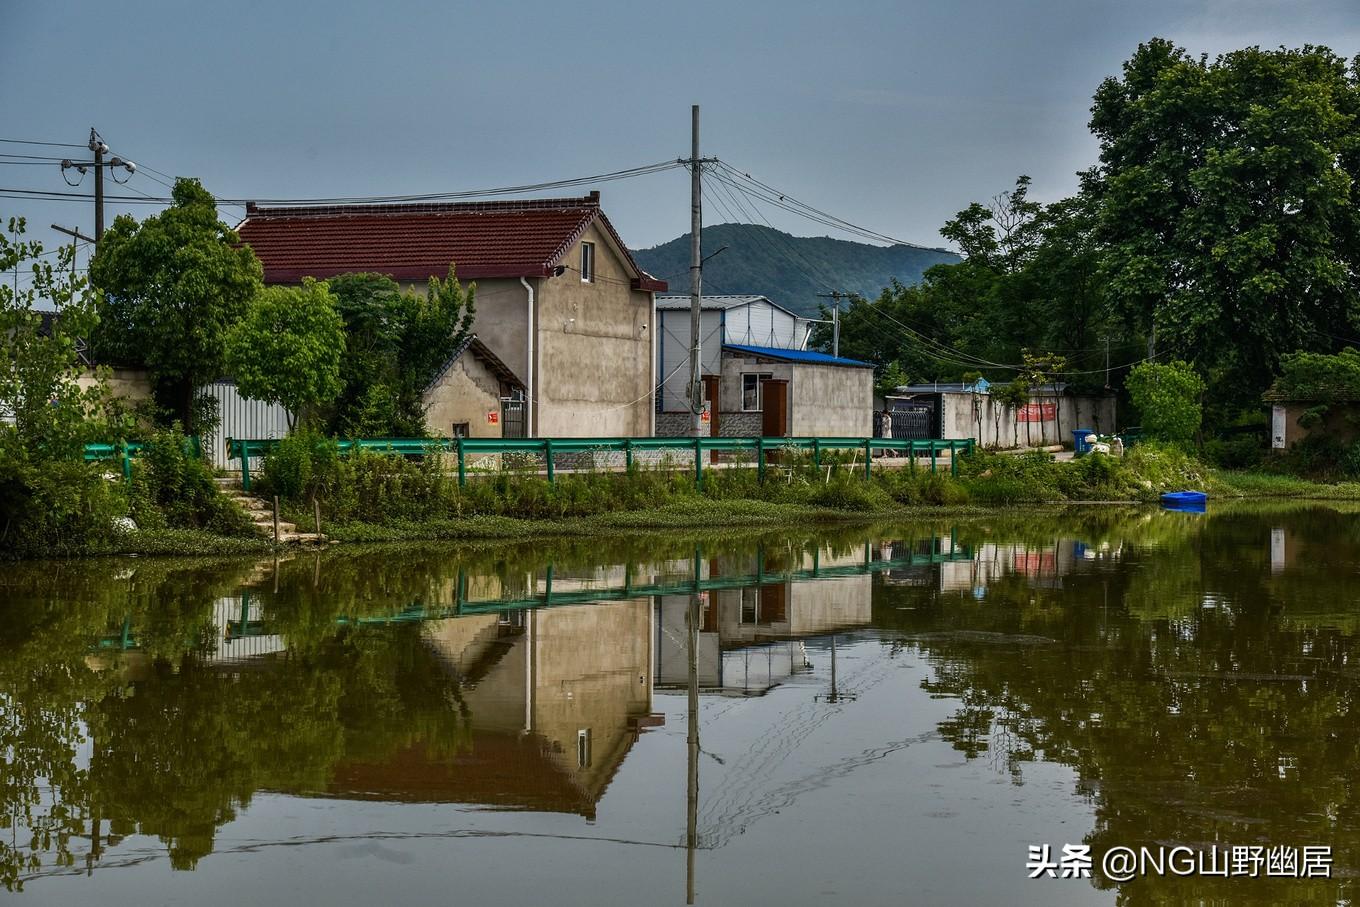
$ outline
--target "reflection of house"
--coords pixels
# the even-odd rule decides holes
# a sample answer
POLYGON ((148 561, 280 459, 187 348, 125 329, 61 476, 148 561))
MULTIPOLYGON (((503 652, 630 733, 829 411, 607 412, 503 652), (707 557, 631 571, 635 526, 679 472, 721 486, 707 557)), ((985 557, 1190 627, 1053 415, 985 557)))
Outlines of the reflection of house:
MULTIPOLYGON (((702 373, 711 434, 723 436, 867 436, 870 432, 872 373, 869 364, 806 350, 811 323, 761 296, 703 296, 701 316, 702 373)), ((661 329, 657 353, 658 398, 657 435, 685 436, 690 426, 687 359, 690 341, 689 297, 664 296, 657 299, 657 314, 661 329)))
MULTIPOLYGON (((700 597, 700 622, 697 643, 697 666, 700 688, 741 695, 758 695, 808 668, 802 639, 869 625, 871 617, 871 576, 868 572, 796 581, 783 580, 775 570, 769 569, 769 581, 703 592, 700 597)), ((687 613, 691 602, 688 594, 656 595, 656 683, 666 686, 684 686, 688 681, 687 613)), ((827 550, 797 553, 795 563, 783 565, 785 570, 860 568, 863 564, 863 549, 836 555, 827 550)), ((745 576, 766 570, 767 566, 748 563, 749 558, 718 558, 701 563, 701 580, 713 580, 733 574, 745 576)))
POLYGON ((1119 550, 1105 543, 1095 548, 1073 539, 1059 539, 1049 545, 1038 546, 1021 543, 985 543, 978 546, 973 558, 939 563, 939 590, 944 591, 971 591, 978 595, 991 583, 1008 576, 1021 576, 1031 586, 1037 588, 1061 588, 1064 576, 1093 569, 1097 562, 1119 556, 1119 550))
POLYGON ((440 802, 463 802, 594 815, 595 806, 641 729, 651 723, 651 610, 645 598, 606 604, 472 615, 431 622, 427 627, 428 641, 460 679, 472 737, 469 750, 441 761, 430 760, 421 749, 412 748, 381 764, 344 763, 336 770, 331 794, 440 802))

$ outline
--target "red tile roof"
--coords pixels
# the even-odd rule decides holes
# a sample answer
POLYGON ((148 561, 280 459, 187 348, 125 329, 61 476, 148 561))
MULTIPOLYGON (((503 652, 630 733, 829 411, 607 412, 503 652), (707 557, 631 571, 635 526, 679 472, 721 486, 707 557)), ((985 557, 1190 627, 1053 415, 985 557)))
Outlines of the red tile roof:
POLYGON ((379 272, 400 280, 422 280, 446 274, 452 262, 460 279, 551 276, 562 258, 593 223, 598 222, 616 243, 631 270, 634 288, 664 292, 666 284, 641 271, 601 209, 597 192, 586 197, 462 203, 435 203, 286 207, 247 206, 247 218, 236 228, 242 240, 251 246, 263 265, 266 283, 290 283, 308 276, 322 279, 349 272, 379 272))

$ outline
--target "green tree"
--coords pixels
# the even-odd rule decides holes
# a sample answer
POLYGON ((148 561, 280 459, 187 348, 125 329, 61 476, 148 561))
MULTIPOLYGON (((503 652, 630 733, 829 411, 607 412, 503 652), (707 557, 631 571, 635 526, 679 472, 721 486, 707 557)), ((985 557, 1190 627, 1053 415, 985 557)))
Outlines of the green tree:
POLYGON ((1202 419, 1201 395, 1205 392, 1205 383, 1190 365, 1182 360, 1165 363, 1144 362, 1132 368, 1126 383, 1133 403, 1140 414, 1144 431, 1150 437, 1181 444, 1192 442, 1199 431, 1202 419))
POLYGON ((1100 273, 1115 311, 1138 332, 1156 335, 1158 348, 1188 357, 1213 378, 1217 394, 1251 404, 1277 370, 1281 353, 1300 349, 1335 348, 1333 331, 1354 332, 1360 313, 1360 199, 1355 184, 1360 174, 1360 69, 1323 47, 1237 50, 1214 59, 1195 58, 1166 40, 1144 43, 1124 65, 1122 77, 1106 79, 1095 94, 1090 127, 1100 143, 1100 163, 1084 180, 1099 207, 1098 237, 1105 249, 1100 273))
POLYGON ((301 288, 268 287, 252 303, 246 317, 237 324, 228 336, 226 362, 244 397, 283 405, 288 414, 290 427, 295 427, 299 416, 307 417, 319 406, 333 400, 341 390, 340 370, 345 348, 345 325, 326 283, 304 278, 301 288))
POLYGON ((100 381, 81 387, 80 380, 87 370, 80 353, 97 320, 94 295, 87 281, 71 270, 74 252, 70 247, 59 248, 57 262, 47 261, 41 243, 24 241, 24 219, 9 220, 9 236, 0 235, 0 271, 27 272, 33 280, 26 288, 0 280, 0 411, 7 419, 0 422, 0 456, 22 456, 26 459, 80 458, 82 444, 91 439, 91 419, 104 413, 105 394, 100 381), (40 301, 53 306, 54 311, 40 312, 40 301))
POLYGON ((353 436, 389 435, 418 436, 425 434, 423 392, 444 364, 470 333, 475 310, 475 283, 463 288, 451 266, 446 279, 431 278, 425 293, 402 292, 394 280, 379 274, 344 274, 328 281, 343 320, 348 346, 341 368, 343 387, 327 418, 327 428, 334 434, 353 436))
POLYGON ((103 293, 100 324, 93 341, 101 359, 145 365, 151 373, 156 401, 170 420, 177 420, 190 432, 201 430, 205 415, 195 406, 196 388, 223 375, 226 362, 226 342, 232 326, 243 317, 261 287, 262 269, 250 247, 242 246, 236 233, 218 219, 215 200, 196 180, 180 178, 173 189, 174 205, 140 223, 121 215, 103 237, 91 265, 91 281, 103 293))
POLYGON ((1013 423, 1014 446, 1019 447, 1018 434, 1018 410, 1029 402, 1030 391, 1027 383, 1022 377, 1018 377, 1005 385, 994 385, 991 392, 994 403, 1010 411, 1013 423))

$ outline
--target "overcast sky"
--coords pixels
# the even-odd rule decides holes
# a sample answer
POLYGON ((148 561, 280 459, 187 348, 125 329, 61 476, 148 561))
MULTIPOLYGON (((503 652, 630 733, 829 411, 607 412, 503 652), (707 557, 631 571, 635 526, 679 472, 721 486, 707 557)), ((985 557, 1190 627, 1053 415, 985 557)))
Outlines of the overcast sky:
MULTIPOLYGON (((1355 0, 1088 0, 908 2, 668 2, 382 2, 141 2, 0 0, 0 138, 83 143, 94 124, 114 151, 165 173, 197 176, 221 198, 312 197, 452 191, 588 175, 687 155, 690 103, 703 105, 703 149, 824 210, 892 236, 938 246, 941 222, 968 203, 1007 188, 1018 173, 1031 174, 1039 199, 1058 198, 1075 188, 1074 172, 1093 163, 1096 147, 1086 128, 1091 93, 1141 42, 1158 35, 1210 55, 1246 45, 1324 44, 1349 57, 1360 52, 1360 8, 1355 0)), ((645 248, 688 230, 688 180, 681 170, 601 186, 607 211, 630 246, 645 248)), ((26 215, 33 238, 58 241, 50 222, 93 229, 91 202, 21 202, 0 197, 0 215, 26 215)), ((66 190, 56 165, 0 165, 0 186, 66 190)), ((826 235, 827 228, 766 209, 773 224, 802 235, 826 235)), ((81 154, 80 150, 0 145, 0 153, 81 154)), ((130 185, 148 195, 166 194, 144 169, 130 185)), ((707 224, 732 219, 710 205, 707 224)), ((222 210, 233 224, 244 212, 222 210)))

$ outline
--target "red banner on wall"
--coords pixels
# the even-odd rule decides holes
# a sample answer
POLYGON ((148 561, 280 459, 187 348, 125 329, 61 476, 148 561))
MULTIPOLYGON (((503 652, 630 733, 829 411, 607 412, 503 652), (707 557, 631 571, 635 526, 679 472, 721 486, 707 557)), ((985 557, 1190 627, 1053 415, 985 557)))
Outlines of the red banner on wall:
POLYGON ((1052 421, 1056 419, 1056 403, 1028 403, 1018 409, 1017 414, 1017 422, 1039 422, 1052 421))

